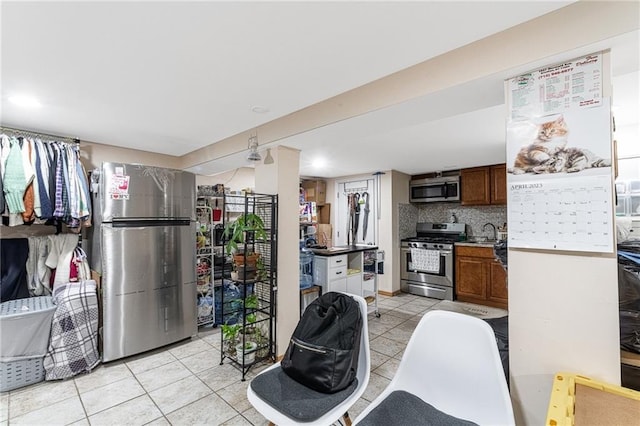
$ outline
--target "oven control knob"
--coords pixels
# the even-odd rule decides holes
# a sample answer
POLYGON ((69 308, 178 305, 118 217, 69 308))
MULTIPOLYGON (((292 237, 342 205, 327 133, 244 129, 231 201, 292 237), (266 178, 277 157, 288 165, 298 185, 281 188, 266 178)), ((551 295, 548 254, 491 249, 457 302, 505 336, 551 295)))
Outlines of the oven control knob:
POLYGON ((443 248, 443 245, 438 245, 438 248, 441 249, 443 248))
POLYGON ((428 245, 426 244, 422 244, 422 247, 425 249, 429 248, 428 247, 428 245))

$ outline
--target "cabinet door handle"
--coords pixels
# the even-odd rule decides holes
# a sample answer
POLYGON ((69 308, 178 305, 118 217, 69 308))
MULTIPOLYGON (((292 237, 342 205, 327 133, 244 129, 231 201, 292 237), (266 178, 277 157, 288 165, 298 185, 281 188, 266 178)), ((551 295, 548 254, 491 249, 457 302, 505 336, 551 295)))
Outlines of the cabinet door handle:
POLYGON ((336 260, 336 263, 342 263, 343 260, 336 260))
POLYGON ((338 275, 342 274, 342 271, 338 271, 337 273, 336 271, 336 275, 338 275))

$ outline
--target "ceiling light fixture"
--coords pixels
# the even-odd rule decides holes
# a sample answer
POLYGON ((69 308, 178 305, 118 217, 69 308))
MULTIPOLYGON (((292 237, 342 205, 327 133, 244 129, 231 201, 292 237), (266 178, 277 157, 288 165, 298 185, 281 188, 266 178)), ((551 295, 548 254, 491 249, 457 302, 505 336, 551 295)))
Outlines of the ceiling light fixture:
POLYGON ((259 153, 257 152, 258 146, 257 131, 255 135, 254 134, 250 135, 249 139, 248 140, 248 147, 250 151, 247 160, 256 162, 261 160, 262 159, 259 153))
POLYGON ((30 96, 19 95, 15 95, 17 96, 12 96, 7 99, 14 104, 22 107, 31 108, 39 108, 43 105, 35 98, 30 96))
POLYGON ((267 148, 265 157, 264 162, 265 165, 272 164, 274 163, 274 160, 272 156, 271 155, 270 148, 267 148))
POLYGON ((269 112, 269 108, 265 106, 256 105, 251 107, 251 111, 258 114, 264 114, 268 112, 269 112))

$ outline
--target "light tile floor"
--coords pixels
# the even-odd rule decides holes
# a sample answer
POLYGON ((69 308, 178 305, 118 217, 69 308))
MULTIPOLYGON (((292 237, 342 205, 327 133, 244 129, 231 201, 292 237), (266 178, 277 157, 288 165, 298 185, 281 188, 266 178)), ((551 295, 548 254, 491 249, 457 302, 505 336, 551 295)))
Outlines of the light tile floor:
MULTIPOLYGON (((265 365, 250 370, 246 381, 242 383, 240 371, 230 364, 219 365, 221 341, 218 328, 202 330, 197 337, 144 354, 101 365, 92 372, 62 381, 44 382, 0 394, 0 425, 166 425, 265 425, 269 423, 247 402, 246 389, 251 380, 265 365)), ((395 373, 407 343, 420 318, 429 310, 442 308, 487 317, 503 315, 507 312, 471 304, 444 302, 438 300, 404 294, 393 297, 380 296, 378 306, 381 318, 369 315, 369 324, 372 372, 369 384, 363 396, 349 411, 353 420, 387 386, 395 373)))

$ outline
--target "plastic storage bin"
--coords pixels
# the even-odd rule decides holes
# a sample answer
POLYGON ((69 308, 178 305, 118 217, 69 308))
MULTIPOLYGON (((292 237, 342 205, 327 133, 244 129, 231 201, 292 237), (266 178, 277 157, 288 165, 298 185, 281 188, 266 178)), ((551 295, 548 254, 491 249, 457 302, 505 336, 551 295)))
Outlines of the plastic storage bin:
POLYGON ((7 391, 44 380, 43 360, 48 347, 51 325, 55 307, 50 296, 43 296, 9 301, 0 304, 0 391, 7 391))

